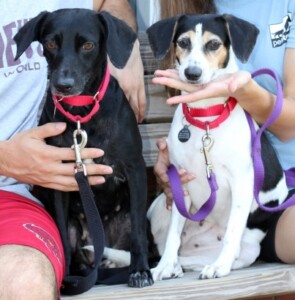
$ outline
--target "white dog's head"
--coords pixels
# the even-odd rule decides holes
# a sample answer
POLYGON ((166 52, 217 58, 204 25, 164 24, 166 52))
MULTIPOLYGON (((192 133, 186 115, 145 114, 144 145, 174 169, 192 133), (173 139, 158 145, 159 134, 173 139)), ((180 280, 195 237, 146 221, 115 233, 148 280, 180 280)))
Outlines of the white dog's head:
POLYGON ((169 50, 172 42, 175 48, 176 62, 181 80, 197 84, 203 84, 210 81, 220 74, 236 71, 235 57, 243 62, 247 61, 255 45, 257 36, 259 32, 255 26, 245 21, 230 15, 208 15, 180 15, 160 21, 151 26, 147 31, 151 47, 157 60, 165 57, 169 50))

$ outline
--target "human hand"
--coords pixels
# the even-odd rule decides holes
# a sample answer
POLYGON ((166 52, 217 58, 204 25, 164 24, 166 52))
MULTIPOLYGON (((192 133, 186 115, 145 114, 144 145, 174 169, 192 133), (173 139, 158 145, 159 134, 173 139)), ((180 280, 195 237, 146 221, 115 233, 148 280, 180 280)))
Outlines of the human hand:
MULTIPOLYGON (((61 148, 48 145, 45 142, 45 138, 60 135, 66 128, 66 123, 49 123, 17 134, 9 140, 0 143, 0 151, 1 155, 0 162, 0 174, 5 176, 12 177, 21 182, 64 191, 71 191, 78 190, 78 186, 74 176, 75 158, 75 151, 70 148, 61 148)), ((91 163, 86 165, 90 185, 102 184, 105 180, 102 175, 112 174, 112 168, 108 166, 91 163)), ((93 148, 84 148, 81 152, 82 159, 93 159, 101 156, 105 153, 102 150, 93 148)))
POLYGON ((138 122, 142 122, 146 108, 146 99, 144 81, 144 74, 143 65, 140 54, 139 46, 139 42, 140 41, 136 40, 130 57, 125 67, 122 69, 115 68, 109 59, 109 64, 111 73, 118 81, 120 86, 123 90, 134 112, 138 122))
MULTIPOLYGON (((157 181, 163 189, 164 192, 166 196, 166 205, 167 209, 171 210, 172 206, 173 196, 171 190, 167 173, 168 168, 170 164, 168 150, 167 140, 164 138, 157 140, 157 146, 159 150, 157 161, 154 167, 154 173, 156 176, 157 181)), ((179 173, 182 184, 186 183, 190 181, 195 178, 194 174, 188 173, 186 170, 182 169, 178 169, 178 173, 179 173)), ((184 195, 188 194, 187 193, 184 189, 184 195)))
POLYGON ((230 74, 224 74, 217 77, 213 80, 205 84, 193 84, 186 82, 180 80, 177 70, 167 69, 169 70, 157 70, 153 79, 153 83, 167 86, 186 92, 187 94, 172 97, 167 100, 167 104, 172 105, 172 104, 185 103, 196 101, 204 99, 218 97, 222 96, 233 97, 239 100, 239 95, 244 92, 244 89, 251 79, 251 73, 244 71, 240 71, 230 74))

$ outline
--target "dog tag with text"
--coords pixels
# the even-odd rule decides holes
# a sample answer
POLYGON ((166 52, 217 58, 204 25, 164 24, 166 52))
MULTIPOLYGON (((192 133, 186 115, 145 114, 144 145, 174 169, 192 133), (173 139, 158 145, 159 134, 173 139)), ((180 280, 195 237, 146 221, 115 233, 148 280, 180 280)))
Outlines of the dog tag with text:
POLYGON ((189 140, 191 135, 190 131, 188 127, 188 125, 184 125, 184 127, 179 131, 178 136, 179 141, 183 143, 188 141, 189 140))

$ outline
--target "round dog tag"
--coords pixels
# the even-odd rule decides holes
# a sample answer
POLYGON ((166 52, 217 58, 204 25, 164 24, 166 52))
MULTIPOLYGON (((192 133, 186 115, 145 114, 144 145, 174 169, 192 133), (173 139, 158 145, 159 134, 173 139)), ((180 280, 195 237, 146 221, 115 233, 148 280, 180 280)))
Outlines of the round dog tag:
POLYGON ((187 125, 183 125, 185 126, 179 131, 178 136, 179 141, 183 143, 188 141, 190 138, 191 134, 189 129, 187 125))

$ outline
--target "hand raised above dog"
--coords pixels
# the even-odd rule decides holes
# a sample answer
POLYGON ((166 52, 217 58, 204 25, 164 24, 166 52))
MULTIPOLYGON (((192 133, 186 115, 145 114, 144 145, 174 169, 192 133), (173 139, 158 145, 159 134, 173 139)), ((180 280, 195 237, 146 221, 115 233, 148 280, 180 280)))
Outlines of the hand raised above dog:
POLYGON ((224 74, 211 81, 206 84, 198 84, 198 85, 183 81, 180 78, 177 70, 157 70, 153 79, 153 83, 163 85, 183 91, 188 93, 177 96, 172 97, 167 99, 167 104, 171 105, 181 103, 186 103, 193 102, 207 98, 213 98, 218 96, 222 96, 238 98, 240 93, 247 87, 251 80, 251 73, 244 71, 240 71, 230 74, 224 74))

